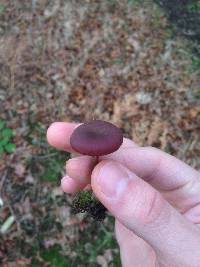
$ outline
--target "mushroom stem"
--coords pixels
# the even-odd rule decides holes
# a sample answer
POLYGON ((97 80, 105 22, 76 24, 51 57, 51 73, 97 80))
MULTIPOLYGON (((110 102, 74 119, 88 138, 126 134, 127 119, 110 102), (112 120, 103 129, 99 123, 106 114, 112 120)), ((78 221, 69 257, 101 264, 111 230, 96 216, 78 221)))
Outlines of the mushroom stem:
MULTIPOLYGON (((115 152, 121 145, 123 141, 123 134, 121 130, 114 125, 108 122, 99 120, 93 120, 90 122, 82 124, 75 129, 70 138, 70 143, 72 148, 77 152, 83 155, 91 156, 94 161, 95 167, 100 161, 100 157, 115 152)), ((88 212, 90 215, 99 220, 103 220, 105 217, 106 208, 96 199, 92 190, 91 185, 87 186, 82 193, 81 191, 74 200, 72 205, 76 212, 88 212)))
POLYGON ((95 160, 96 164, 97 165, 99 161, 99 156, 95 156, 95 160))

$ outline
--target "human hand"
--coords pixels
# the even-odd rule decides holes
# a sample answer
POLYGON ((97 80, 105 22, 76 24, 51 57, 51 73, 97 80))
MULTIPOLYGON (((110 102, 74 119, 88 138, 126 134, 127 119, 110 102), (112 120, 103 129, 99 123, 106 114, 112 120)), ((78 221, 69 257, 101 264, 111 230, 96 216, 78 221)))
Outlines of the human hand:
MULTIPOLYGON (((78 156, 68 161, 66 166, 67 174, 61 181, 62 189, 69 194, 81 190, 90 184, 96 196, 113 215, 116 219, 116 234, 120 249, 122 262, 124 267, 132 266, 137 267, 200 267, 200 173, 179 160, 157 149, 150 147, 140 147, 128 139, 124 139, 123 144, 117 152, 99 158, 99 163, 96 165, 94 158, 87 156, 78 156)), ((64 151, 73 152, 70 143, 70 136, 78 124, 57 122, 51 125, 48 130, 47 134, 48 142, 53 146, 64 151)))

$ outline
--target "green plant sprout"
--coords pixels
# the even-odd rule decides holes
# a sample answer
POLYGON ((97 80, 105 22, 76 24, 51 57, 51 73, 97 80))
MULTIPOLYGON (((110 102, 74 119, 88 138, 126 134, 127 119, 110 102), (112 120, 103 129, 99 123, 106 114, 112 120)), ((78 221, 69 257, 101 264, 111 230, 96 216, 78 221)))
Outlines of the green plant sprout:
POLYGON ((6 127, 6 122, 4 120, 0 120, 0 155, 2 155, 4 153, 14 153, 16 149, 16 145, 13 143, 12 144, 12 139, 14 135, 13 130, 9 128, 6 127))
POLYGON ((3 14, 5 10, 5 6, 2 4, 0 4, 0 15, 2 15, 3 14))
POLYGON ((189 3, 187 6, 187 10, 190 12, 198 12, 199 8, 199 4, 196 2, 192 2, 194 3, 189 3))

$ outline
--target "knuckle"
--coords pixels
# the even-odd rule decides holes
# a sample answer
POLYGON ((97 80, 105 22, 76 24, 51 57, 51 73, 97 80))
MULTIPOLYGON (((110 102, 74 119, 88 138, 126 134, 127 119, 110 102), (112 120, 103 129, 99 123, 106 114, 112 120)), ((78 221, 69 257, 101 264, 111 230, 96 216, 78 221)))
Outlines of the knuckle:
POLYGON ((138 200, 136 200, 135 213, 136 218, 140 223, 145 224, 151 224, 158 220, 163 209, 163 206, 165 202, 160 193, 155 190, 151 189, 153 190, 145 190, 138 195, 138 200))
POLYGON ((146 206, 144 214, 144 222, 149 223, 156 220, 159 216, 161 211, 161 207, 163 207, 160 205, 162 201, 161 202, 161 197, 159 193, 155 191, 154 191, 150 197, 148 198, 147 199, 146 203, 145 207, 146 206))

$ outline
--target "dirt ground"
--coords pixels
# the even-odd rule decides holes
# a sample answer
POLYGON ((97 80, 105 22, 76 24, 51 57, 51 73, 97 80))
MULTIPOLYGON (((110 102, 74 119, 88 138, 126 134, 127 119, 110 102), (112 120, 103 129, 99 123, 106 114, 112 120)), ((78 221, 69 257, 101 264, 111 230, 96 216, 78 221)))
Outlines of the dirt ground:
POLYGON ((123 129, 125 135, 141 145, 155 146, 172 154, 196 168, 200 169, 200 70, 197 57, 192 54, 190 40, 186 38, 175 29, 162 9, 152 1, 131 1, 53 0, 30 1, 20 0, 2 0, 0 6, 0 116, 15 133, 14 142, 18 149, 11 155, 3 154, 0 161, 0 196, 3 202, 0 212, 0 226, 12 215, 15 219, 7 233, 1 235, 0 244, 0 265, 4 267, 21 266, 120 266, 117 246, 113 234, 113 220, 109 216, 104 223, 94 222, 81 214, 73 215, 70 208, 71 197, 64 195, 59 188, 59 181, 64 173, 64 165, 69 155, 50 148, 46 142, 45 133, 48 126, 55 121, 88 121, 92 119, 103 119, 114 123, 123 129))

